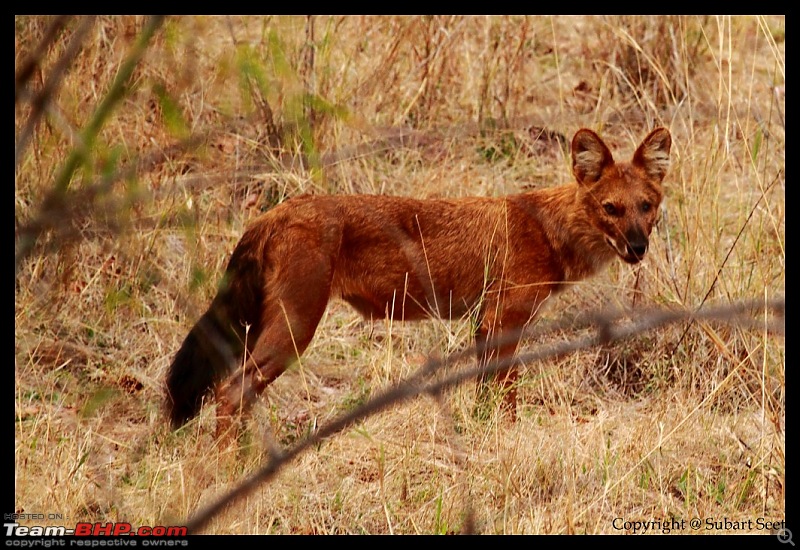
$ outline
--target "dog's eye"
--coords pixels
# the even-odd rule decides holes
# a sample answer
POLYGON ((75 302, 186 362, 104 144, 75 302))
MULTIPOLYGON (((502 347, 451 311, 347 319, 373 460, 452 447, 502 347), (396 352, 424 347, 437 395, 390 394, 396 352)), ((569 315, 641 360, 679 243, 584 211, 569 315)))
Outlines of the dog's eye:
POLYGON ((652 206, 649 202, 643 202, 641 206, 641 211, 647 213, 645 212, 649 212, 651 210, 652 206))
POLYGON ((617 214, 617 210, 615 206, 611 203, 604 203, 603 207, 605 211, 608 215, 614 216, 617 214))

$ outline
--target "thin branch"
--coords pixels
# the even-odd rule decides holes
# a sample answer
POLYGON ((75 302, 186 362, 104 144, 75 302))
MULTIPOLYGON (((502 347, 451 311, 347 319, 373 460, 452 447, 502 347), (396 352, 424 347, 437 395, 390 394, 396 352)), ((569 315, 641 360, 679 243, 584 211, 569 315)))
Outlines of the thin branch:
POLYGON ((15 105, 17 104, 28 81, 31 77, 35 69, 39 64, 46 51, 57 36, 58 33, 68 20, 70 16, 61 15, 55 17, 44 33, 44 35, 34 51, 23 61, 15 76, 15 105))
MULTIPOLYGON (((80 25, 74 33, 70 42, 60 59, 58 60, 48 76, 47 82, 31 101, 31 112, 26 124, 20 133, 15 146, 14 166, 16 170, 36 126, 52 97, 54 97, 63 79, 65 72, 79 52, 86 36, 95 19, 94 17, 87 17, 82 20, 80 25)), ((16 88, 14 94, 19 94, 16 88)), ((17 98, 15 95, 15 103, 17 98)))
MULTIPOLYGON (((86 159, 96 138, 105 122, 120 100, 125 96, 126 86, 135 68, 145 52, 150 40, 164 21, 164 16, 151 16, 147 22, 128 56, 122 64, 109 90, 81 133, 81 141, 71 152, 55 181, 52 189, 43 202, 42 208, 46 209, 48 205, 62 203, 75 172, 86 159)), ((47 224, 32 224, 29 231, 20 231, 15 256, 15 278, 23 262, 31 252, 47 224)))
POLYGON ((446 367, 454 365, 467 357, 473 357, 476 351, 475 347, 448 356, 442 359, 431 358, 411 377, 386 390, 363 405, 328 424, 287 450, 272 449, 263 467, 249 476, 236 487, 191 517, 186 523, 189 533, 199 532, 221 511, 250 493, 263 483, 270 481, 285 465, 308 449, 320 444, 323 440, 374 414, 423 394, 438 396, 443 391, 483 375, 496 373, 515 364, 528 364, 600 345, 630 338, 644 332, 675 323, 699 320, 713 320, 728 324, 737 324, 741 318, 751 319, 750 315, 769 309, 780 321, 773 324, 771 330, 782 334, 785 305, 783 298, 769 302, 757 301, 738 302, 730 305, 707 308, 701 311, 650 310, 638 315, 636 320, 625 324, 615 324, 623 315, 619 312, 593 314, 597 328, 596 333, 555 344, 546 345, 535 351, 521 354, 515 358, 492 362, 483 366, 476 366, 424 383, 431 373, 446 372, 446 367))
MULTIPOLYGON (((698 312, 701 309, 711 294, 723 270, 735 247, 754 214, 758 206, 770 190, 780 178, 782 172, 779 172, 773 180, 761 194, 753 206, 748 216, 733 241, 723 261, 720 265, 710 286, 697 308, 698 312)), ((670 355, 674 354, 682 343, 691 327, 691 322, 686 327, 675 345, 671 350, 670 355)))

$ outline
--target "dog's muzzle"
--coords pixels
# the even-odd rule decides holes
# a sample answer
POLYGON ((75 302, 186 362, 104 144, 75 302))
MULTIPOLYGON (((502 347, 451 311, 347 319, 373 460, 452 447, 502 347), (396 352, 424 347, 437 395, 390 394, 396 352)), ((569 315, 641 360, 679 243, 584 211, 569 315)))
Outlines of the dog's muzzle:
POLYGON ((638 239, 630 241, 622 241, 606 236, 606 241, 615 251, 624 262, 631 264, 637 264, 643 259, 647 251, 649 242, 645 239, 638 239))

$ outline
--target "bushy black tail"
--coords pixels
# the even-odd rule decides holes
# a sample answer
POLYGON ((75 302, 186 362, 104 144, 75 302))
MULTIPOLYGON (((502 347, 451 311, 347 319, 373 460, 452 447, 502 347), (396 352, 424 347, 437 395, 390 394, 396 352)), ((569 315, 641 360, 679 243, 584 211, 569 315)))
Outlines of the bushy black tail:
POLYGON ((233 368, 241 354, 241 345, 229 325, 221 326, 212 306, 210 310, 204 314, 188 334, 172 362, 167 377, 167 402, 171 423, 174 428, 179 428, 198 413, 204 398, 216 384, 233 368))
POLYGON ((219 291, 208 310, 190 331, 173 360, 167 376, 167 406, 172 426, 178 428, 195 416, 200 410, 204 397, 227 375, 239 364, 244 350, 245 324, 250 324, 257 336, 262 299, 261 274, 260 264, 261 248, 252 243, 253 232, 247 232, 234 251, 219 291))

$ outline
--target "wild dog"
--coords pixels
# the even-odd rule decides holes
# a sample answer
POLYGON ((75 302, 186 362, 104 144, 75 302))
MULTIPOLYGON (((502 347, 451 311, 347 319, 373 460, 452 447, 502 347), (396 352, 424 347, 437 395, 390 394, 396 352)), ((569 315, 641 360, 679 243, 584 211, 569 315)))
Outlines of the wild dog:
MULTIPOLYGON (((474 314, 477 328, 475 338, 480 363, 513 357, 518 346, 518 336, 550 296, 597 272, 617 256, 630 265, 643 260, 663 195, 661 184, 668 167, 671 139, 668 129, 657 128, 642 141, 629 162, 615 162, 608 147, 592 130, 580 129, 570 143, 574 183, 498 198, 425 199, 391 196, 298 196, 287 200, 253 221, 235 248, 216 297, 185 339, 172 363, 167 376, 168 406, 173 427, 180 427, 198 413, 205 397, 214 390, 223 417, 250 403, 306 350, 331 297, 343 298, 365 317, 413 320, 434 316, 455 318, 474 314)), ((499 376, 513 407, 517 372, 512 365, 499 376)))

